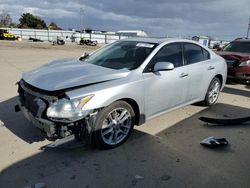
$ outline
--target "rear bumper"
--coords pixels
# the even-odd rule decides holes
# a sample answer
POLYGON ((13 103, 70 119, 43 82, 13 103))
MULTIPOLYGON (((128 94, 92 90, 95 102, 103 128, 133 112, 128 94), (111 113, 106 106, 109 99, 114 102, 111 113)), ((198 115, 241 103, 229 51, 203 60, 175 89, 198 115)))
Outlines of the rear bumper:
POLYGON ((236 68, 230 67, 228 67, 228 73, 227 77, 231 79, 244 80, 250 80, 250 72, 247 68, 247 70, 243 68, 239 68, 235 67, 236 68))
POLYGON ((236 73, 235 78, 241 80, 250 80, 250 73, 236 73))
POLYGON ((245 80, 246 81, 250 80, 250 74, 249 73, 243 74, 245 73, 237 73, 231 74, 229 73, 227 77, 230 79, 245 80))

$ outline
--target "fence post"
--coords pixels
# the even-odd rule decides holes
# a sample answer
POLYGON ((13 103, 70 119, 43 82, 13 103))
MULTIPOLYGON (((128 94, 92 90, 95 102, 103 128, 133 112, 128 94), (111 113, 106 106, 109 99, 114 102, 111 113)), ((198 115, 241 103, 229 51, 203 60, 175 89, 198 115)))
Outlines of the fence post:
POLYGON ((50 41, 49 38, 49 29, 47 30, 48 34, 48 41, 50 41))
POLYGON ((118 37, 119 35, 119 41, 121 39, 121 35, 119 33, 118 37))
POLYGON ((36 30, 34 30, 34 38, 36 38, 36 30))
POLYGON ((20 30, 20 34, 22 40, 23 39, 22 30, 20 30))
POLYGON ((89 36, 90 34, 90 41, 92 38, 91 34, 92 35, 90 32, 89 36))

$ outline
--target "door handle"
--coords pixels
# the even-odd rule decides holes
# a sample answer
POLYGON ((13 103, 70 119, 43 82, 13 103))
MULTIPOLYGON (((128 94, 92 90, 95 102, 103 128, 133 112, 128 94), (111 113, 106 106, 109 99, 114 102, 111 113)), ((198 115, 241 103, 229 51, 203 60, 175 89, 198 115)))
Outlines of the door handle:
POLYGON ((209 66, 207 70, 214 70, 215 68, 216 67, 210 66, 209 66))
POLYGON ((188 74, 186 73, 180 73, 182 74, 178 77, 183 78, 188 76, 188 74))

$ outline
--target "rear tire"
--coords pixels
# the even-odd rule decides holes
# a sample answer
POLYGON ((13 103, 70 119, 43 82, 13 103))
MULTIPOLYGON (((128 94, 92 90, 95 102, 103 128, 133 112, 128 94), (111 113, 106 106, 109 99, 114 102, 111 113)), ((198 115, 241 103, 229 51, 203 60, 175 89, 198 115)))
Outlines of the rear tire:
POLYGON ((109 149, 114 148, 122 144, 127 140, 131 133, 133 129, 133 127, 135 123, 135 116, 133 108, 126 102, 124 101, 117 101, 101 110, 96 120, 95 126, 94 139, 95 144, 98 148, 103 149, 109 149))
POLYGON ((202 102, 207 106, 211 106, 215 104, 216 104, 217 101, 220 93, 221 87, 221 81, 216 77, 211 81, 206 94, 205 100, 202 102))

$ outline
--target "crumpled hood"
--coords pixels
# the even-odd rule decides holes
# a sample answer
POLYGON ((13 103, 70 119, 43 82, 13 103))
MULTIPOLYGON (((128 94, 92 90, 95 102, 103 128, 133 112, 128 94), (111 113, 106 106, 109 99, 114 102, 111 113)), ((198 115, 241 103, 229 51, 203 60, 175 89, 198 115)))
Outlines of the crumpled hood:
POLYGON ((231 52, 230 52, 220 51, 216 53, 224 58, 224 59, 229 60, 237 60, 239 61, 246 60, 250 59, 250 54, 248 53, 231 52))
POLYGON ((22 77, 27 83, 37 88, 44 90, 51 91, 55 91, 74 87, 87 85, 102 82, 121 78, 126 77, 129 73, 129 71, 125 69, 120 70, 116 70, 103 67, 83 62, 77 59, 65 59, 63 60, 54 61, 48 64, 42 66, 34 70, 24 73, 22 77))

